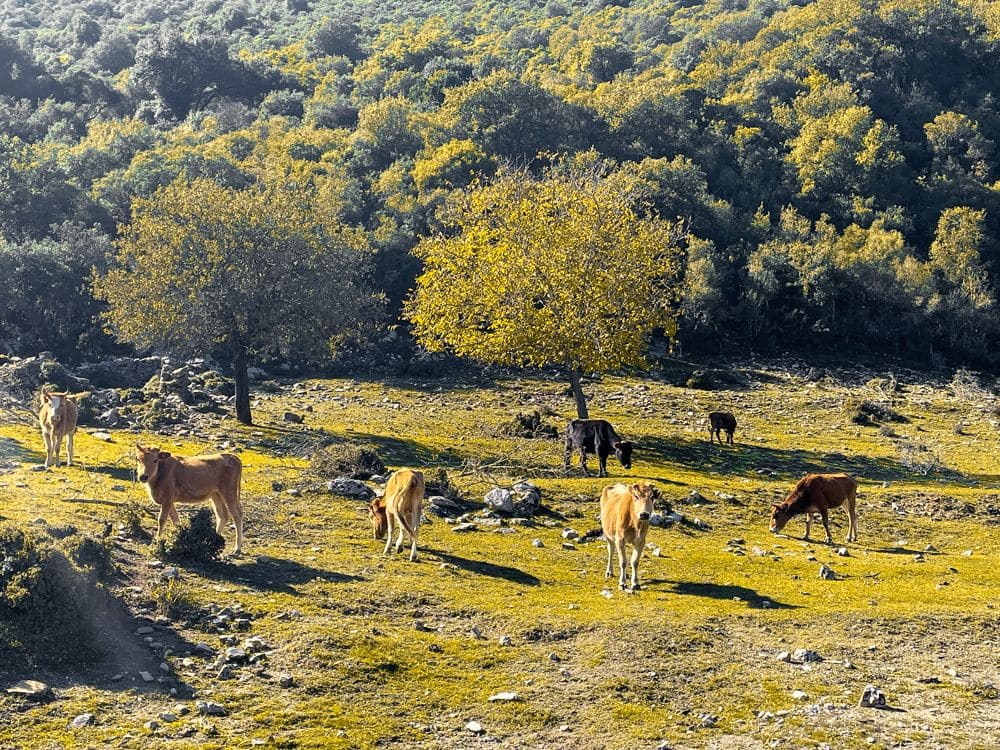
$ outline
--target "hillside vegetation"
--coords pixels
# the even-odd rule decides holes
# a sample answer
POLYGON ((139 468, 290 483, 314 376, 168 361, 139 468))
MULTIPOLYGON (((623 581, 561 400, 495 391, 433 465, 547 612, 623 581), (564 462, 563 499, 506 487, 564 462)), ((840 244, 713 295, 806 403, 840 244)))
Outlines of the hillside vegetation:
MULTIPOLYGON (((8 270, 0 284, 0 349, 23 356, 47 348, 69 359, 97 355, 116 346, 97 317, 106 302, 94 298, 89 271, 105 272, 115 254, 111 244, 131 221, 134 203, 174 183, 171 201, 191 185, 196 200, 207 179, 227 191, 293 195, 315 222, 363 237, 368 254, 358 262, 393 322, 421 267, 409 250, 444 226, 437 210, 450 198, 512 163, 538 173, 559 154, 587 154, 643 185, 644 209, 685 227, 678 336, 685 349, 716 351, 730 341, 763 349, 860 349, 982 365, 994 363, 998 332, 996 308, 1000 229, 997 218, 998 18, 995 4, 976 0, 621 2, 350 2, 317 0, 132 3, 6 2, 0 4, 0 257, 8 270)), ((257 341, 250 358, 275 356, 257 341)))
POLYGON ((535 378, 266 381, 252 393, 260 424, 250 429, 220 416, 196 435, 172 436, 114 430, 108 443, 83 432, 77 439, 77 466, 35 472, 43 457, 36 429, 26 423, 0 426, 0 515, 6 523, 69 543, 115 524, 110 550, 119 574, 101 584, 128 609, 101 625, 98 657, 55 664, 5 641, 4 684, 29 676, 50 682, 58 699, 42 705, 0 696, 0 747, 252 747, 675 747, 990 748, 1000 742, 997 702, 997 551, 996 398, 993 386, 963 372, 947 383, 917 373, 792 369, 757 364, 726 371, 731 384, 713 392, 681 386, 691 370, 663 370, 643 378, 608 377, 584 384, 593 406, 639 444, 631 473, 610 461, 611 480, 562 473, 562 441, 504 436, 513 413, 538 410, 543 422, 561 426, 574 411, 564 386, 535 378), (372 539, 364 501, 335 496, 307 466, 321 444, 372 446, 390 467, 419 467, 440 483, 438 468, 474 512, 485 491, 525 477, 543 489, 542 511, 524 525, 477 516, 476 530, 458 534, 451 523, 431 513, 421 530, 420 561, 382 557, 382 542, 372 539), (229 445, 245 462, 246 554, 223 562, 165 568, 125 521, 153 529, 152 507, 130 475, 136 439, 185 455, 229 445), (562 531, 593 529, 600 487, 617 480, 653 481, 684 521, 651 531, 640 569, 644 590, 628 595, 604 580, 605 546, 600 540, 567 543, 562 531), (801 518, 778 537, 767 531, 768 503, 781 499, 798 477, 811 470, 847 470, 859 479, 860 539, 839 552, 848 529, 843 511, 832 513, 834 545, 803 541, 801 518), (705 415, 718 406, 734 410, 739 420, 734 447, 708 445, 705 415), (195 647, 203 642, 217 654, 254 636, 264 640, 264 657, 220 671, 220 661, 195 647), (860 708, 858 700, 868 683, 885 691, 889 709, 860 708), (799 649, 814 650, 823 660, 799 665, 780 658, 799 649), (216 702, 226 716, 197 716, 196 701, 216 702), (302 426, 283 421, 286 410, 305 415, 302 426), (489 696, 510 691, 519 700, 490 703, 489 696), (94 722, 72 729, 70 721, 91 712, 94 722), (821 564, 834 569, 832 581, 818 576, 821 564))

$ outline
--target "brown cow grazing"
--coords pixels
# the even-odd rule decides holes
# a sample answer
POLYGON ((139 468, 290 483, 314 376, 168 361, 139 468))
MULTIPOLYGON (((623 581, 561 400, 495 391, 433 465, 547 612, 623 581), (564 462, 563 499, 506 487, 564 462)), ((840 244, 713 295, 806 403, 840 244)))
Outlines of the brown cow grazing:
POLYGON ((724 430, 727 436, 727 444, 733 445, 733 437, 737 423, 735 417, 732 413, 724 412, 711 412, 709 415, 709 422, 710 444, 713 442, 713 438, 718 438, 720 446, 722 444, 721 431, 724 430))
POLYGON ((849 518, 848 542, 857 541, 856 495, 857 481, 845 473, 840 474, 808 474, 800 480, 781 504, 772 504, 772 511, 770 529, 772 533, 779 533, 791 517, 805 513, 806 532, 804 539, 809 539, 812 514, 818 512, 821 516, 826 534, 826 543, 833 544, 829 526, 828 511, 846 504, 846 508, 849 518))
POLYGON ((608 547, 608 558, 605 579, 612 577, 613 552, 617 551, 620 572, 619 585, 621 589, 626 589, 626 544, 632 544, 633 550, 630 560, 631 578, 631 590, 636 591, 640 590, 637 568, 642 554, 657 491, 651 484, 636 484, 628 485, 619 483, 607 486, 603 489, 600 501, 600 518, 603 531, 608 547))
POLYGON ((383 554, 389 554, 395 532, 398 528, 398 538, 395 545, 395 552, 400 552, 404 542, 404 529, 412 541, 409 561, 417 560, 417 544, 421 514, 421 507, 425 489, 424 475, 418 470, 402 469, 395 472, 389 477, 383 497, 371 503, 369 507, 369 515, 374 527, 374 539, 387 538, 383 554))
POLYGON ((46 448, 45 468, 51 465, 59 466, 59 456, 64 436, 67 441, 67 465, 71 466, 73 462, 73 446, 74 434, 77 426, 78 410, 76 403, 67 393, 56 393, 43 391, 41 397, 41 407, 38 414, 42 435, 46 448))
POLYGON ((145 485, 152 500, 160 506, 157 539, 162 535, 168 517, 177 525, 180 521, 175 507, 176 503, 193 503, 211 499, 217 521, 216 530, 221 535, 228 521, 232 521, 236 529, 236 539, 233 554, 240 554, 243 540, 243 512, 240 499, 242 464, 239 458, 232 454, 219 454, 179 458, 156 447, 145 448, 137 443, 138 479, 145 485))

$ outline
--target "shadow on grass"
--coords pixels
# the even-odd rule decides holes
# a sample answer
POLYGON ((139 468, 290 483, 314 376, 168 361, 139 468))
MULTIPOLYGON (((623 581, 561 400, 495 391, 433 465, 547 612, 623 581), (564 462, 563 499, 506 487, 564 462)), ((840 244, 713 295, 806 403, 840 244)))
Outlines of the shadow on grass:
POLYGON ((270 557, 261 557, 250 560, 238 557, 217 563, 196 566, 192 566, 200 575, 213 580, 244 584, 260 591, 278 592, 293 595, 301 595, 295 586, 304 584, 318 580, 333 583, 345 583, 365 580, 360 576, 320 569, 289 560, 270 557))
POLYGON ((667 592, 676 594, 697 596, 721 600, 733 600, 737 598, 746 602, 750 608, 769 609, 794 609, 800 606, 779 602, 772 598, 763 595, 752 589, 736 585, 725 585, 709 583, 699 583, 656 579, 646 581, 644 585, 663 583, 673 586, 667 592))
POLYGON ((104 475, 116 480, 124 482, 130 482, 136 480, 136 469, 132 466, 127 467, 103 465, 101 466, 87 466, 85 469, 91 473, 104 475))
MULTIPOLYGON (((860 479, 875 481, 908 481, 926 483, 929 476, 909 470, 896 461, 884 457, 848 456, 838 453, 821 453, 798 449, 780 449, 754 445, 738 444, 733 447, 712 446, 706 441, 684 437, 667 438, 647 436, 640 439, 641 448, 647 456, 665 463, 682 465, 701 471, 716 471, 721 474, 777 476, 789 480, 796 479, 807 473, 845 472, 860 479)), ((950 470, 935 472, 936 477, 947 478, 950 482, 965 485, 976 484, 972 479, 950 470)))
POLYGON ((443 561, 457 566, 461 569, 480 575, 503 579, 518 584, 532 586, 536 586, 541 583, 538 578, 517 568, 505 566, 478 560, 472 560, 432 549, 424 549, 425 553, 434 555, 443 561))

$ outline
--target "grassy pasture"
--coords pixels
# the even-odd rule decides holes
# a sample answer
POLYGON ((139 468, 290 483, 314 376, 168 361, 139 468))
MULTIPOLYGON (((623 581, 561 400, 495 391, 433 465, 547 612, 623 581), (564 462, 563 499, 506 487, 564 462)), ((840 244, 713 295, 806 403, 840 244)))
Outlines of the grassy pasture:
MULTIPOLYGON (((114 431, 111 443, 78 433, 77 466, 34 472, 45 455, 35 426, 0 424, 0 518, 23 527, 40 518, 93 534, 137 501, 149 512, 143 526, 154 529, 153 507, 132 477, 131 447, 138 438, 182 455, 213 450, 229 440, 243 451, 246 554, 211 566, 181 567, 180 583, 166 590, 147 543, 117 540, 115 554, 123 576, 112 586, 134 614, 158 617, 151 637, 173 653, 148 647, 132 623, 108 628, 108 659, 82 669, 0 667, 4 686, 24 677, 45 679, 59 698, 42 706, 0 696, 0 748, 127 747, 202 748, 259 747, 586 748, 651 747, 697 748, 853 747, 984 748, 1000 745, 1000 595, 1000 502, 996 405, 989 391, 911 373, 900 377, 901 392, 889 394, 866 373, 807 379, 776 368, 745 367, 729 390, 693 390, 656 378, 606 378, 587 385, 594 416, 606 417, 640 445, 629 479, 653 481, 684 517, 708 523, 653 530, 639 570, 645 590, 626 595, 604 581, 605 545, 595 540, 564 549, 561 531, 594 529, 601 478, 562 474, 562 441, 504 437, 501 427, 515 412, 540 408, 559 427, 573 414, 565 385, 540 379, 312 380, 255 392, 257 427, 242 428, 232 419, 182 438, 114 431), (436 516, 421 529, 420 562, 384 557, 369 529, 364 503, 320 492, 305 472, 309 451, 322 440, 373 443, 389 466, 443 467, 468 498, 478 500, 492 486, 527 477, 542 488, 544 509, 532 526, 489 527, 461 535, 436 516), (807 543, 800 519, 775 538, 767 530, 768 507, 805 471, 848 471, 859 479, 860 541, 838 554, 847 532, 846 514, 832 512, 834 547, 824 545, 820 523, 807 543), (271 649, 263 663, 237 667, 234 679, 220 680, 211 661, 187 655, 198 641, 221 648, 207 613, 238 603, 253 622, 239 637, 261 636, 271 649), (732 409, 739 420, 734 447, 709 446, 705 416, 716 408, 732 409), (860 399, 889 403, 904 421, 862 426, 851 421, 860 399), (207 699, 226 707, 226 717, 158 716, 207 699), (884 689, 891 708, 880 711, 856 705, 867 683, 884 689), (804 666, 778 660, 779 652, 814 649, 824 660, 804 666), (74 730, 68 723, 83 712, 95 713, 95 724, 74 730), (305 415, 303 426, 282 422, 285 410, 305 415), (517 692, 517 702, 488 702, 501 691, 517 692), (818 577, 821 563, 834 568, 835 581, 818 577), (163 680, 145 684, 137 675, 145 669, 163 680), (481 736, 464 728, 471 719, 483 725, 481 736)), ((626 476, 611 458, 612 480, 626 476)))

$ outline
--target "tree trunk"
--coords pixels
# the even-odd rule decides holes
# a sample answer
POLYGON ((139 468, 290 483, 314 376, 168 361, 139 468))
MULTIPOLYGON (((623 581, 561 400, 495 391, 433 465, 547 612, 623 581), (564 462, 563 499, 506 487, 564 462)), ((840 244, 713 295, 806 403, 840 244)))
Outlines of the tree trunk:
POLYGON ((577 410, 577 416, 581 419, 590 419, 585 396, 582 389, 581 378, 582 372, 576 368, 569 371, 569 379, 577 410))
POLYGON ((249 396, 248 369, 246 358, 246 352, 238 330, 234 328, 232 335, 232 365, 234 373, 235 387, 235 403, 237 420, 243 425, 252 425, 251 409, 249 396))

